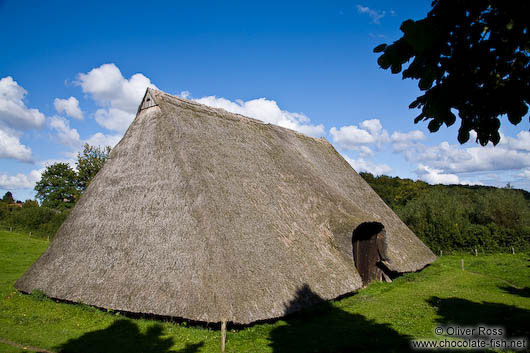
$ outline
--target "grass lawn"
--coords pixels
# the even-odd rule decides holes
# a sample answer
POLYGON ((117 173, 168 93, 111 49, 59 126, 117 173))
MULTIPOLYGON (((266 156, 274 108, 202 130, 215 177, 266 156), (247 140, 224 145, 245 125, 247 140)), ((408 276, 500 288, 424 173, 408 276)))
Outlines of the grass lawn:
MULTIPOLYGON (((444 338, 433 334, 436 326, 456 325, 461 327, 494 326, 506 329, 509 337, 530 337, 530 263, 528 254, 473 255, 445 256, 419 273, 406 274, 389 283, 375 283, 349 297, 319 305, 284 319, 235 330, 229 328, 226 352, 395 352, 410 351, 410 340, 422 338, 444 338), (461 270, 461 258, 465 260, 466 271, 461 270)), ((0 231, 0 352, 26 352, 39 349, 55 352, 182 352, 219 352, 220 334, 217 326, 203 327, 181 323, 129 318, 120 313, 108 312, 87 306, 57 302, 38 294, 26 295, 16 292, 13 287, 15 281, 47 247, 48 242, 19 233, 0 231)))

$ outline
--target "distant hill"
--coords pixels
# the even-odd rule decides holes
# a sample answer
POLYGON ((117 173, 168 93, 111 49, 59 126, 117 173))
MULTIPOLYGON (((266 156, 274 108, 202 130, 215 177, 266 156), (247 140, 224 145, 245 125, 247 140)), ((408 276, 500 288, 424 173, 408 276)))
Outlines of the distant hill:
POLYGON ((422 240, 434 251, 471 250, 476 248, 480 251, 508 251, 513 247, 516 251, 530 250, 530 193, 525 190, 485 186, 447 185, 430 185, 422 181, 385 176, 374 176, 369 173, 359 173, 378 194, 422 240))

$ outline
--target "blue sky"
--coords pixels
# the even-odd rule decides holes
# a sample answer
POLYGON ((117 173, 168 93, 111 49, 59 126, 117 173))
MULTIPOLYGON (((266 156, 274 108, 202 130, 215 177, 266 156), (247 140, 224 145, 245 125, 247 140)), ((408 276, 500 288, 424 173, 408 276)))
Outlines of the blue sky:
POLYGON ((472 141, 462 146, 456 141, 457 124, 431 135, 423 123, 413 124, 417 111, 408 109, 408 104, 420 93, 416 83, 380 69, 372 49, 379 44, 400 38, 399 26, 403 20, 423 18, 430 8, 430 1, 248 2, 193 2, 159 1, 155 3, 129 1, 115 2, 28 1, 0 0, 0 36, 4 47, 0 59, 0 193, 10 190, 20 200, 34 197, 33 186, 45 166, 56 161, 73 162, 83 143, 114 145, 118 141, 132 119, 146 86, 150 86, 171 93, 328 139, 356 170, 424 180, 431 183, 465 183, 503 186, 507 183, 530 191, 530 136, 527 118, 516 128, 503 119, 501 129, 504 137, 498 146, 481 147, 472 141))

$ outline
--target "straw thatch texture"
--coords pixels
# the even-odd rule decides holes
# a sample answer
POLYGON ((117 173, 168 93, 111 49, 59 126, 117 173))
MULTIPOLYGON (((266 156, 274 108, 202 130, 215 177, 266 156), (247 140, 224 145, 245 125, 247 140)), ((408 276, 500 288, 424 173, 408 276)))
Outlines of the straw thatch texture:
POLYGON ((49 248, 15 285, 17 289, 28 292, 37 289, 43 290, 48 296, 118 310, 172 316, 207 322, 227 321, 246 323, 284 315, 285 307, 303 285, 307 285, 322 298, 330 299, 361 288, 362 281, 353 264, 351 238, 353 229, 364 221, 379 221, 385 226, 387 237, 388 268, 398 272, 419 270, 436 258, 431 251, 412 233, 326 140, 311 138, 290 130, 174 97, 159 91, 149 90, 157 105, 139 111, 135 120, 56 235, 49 248))

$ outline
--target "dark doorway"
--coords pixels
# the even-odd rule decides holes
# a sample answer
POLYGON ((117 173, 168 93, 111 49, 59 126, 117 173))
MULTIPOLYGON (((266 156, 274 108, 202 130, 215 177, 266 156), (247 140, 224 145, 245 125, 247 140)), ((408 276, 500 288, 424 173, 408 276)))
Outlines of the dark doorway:
POLYGON ((385 280, 390 281, 390 277, 385 272, 385 268, 382 262, 385 258, 386 248, 386 243, 384 226, 378 222, 366 222, 359 225, 353 232, 352 237, 353 255, 355 266, 361 277, 364 285, 372 281, 380 281, 385 280))

